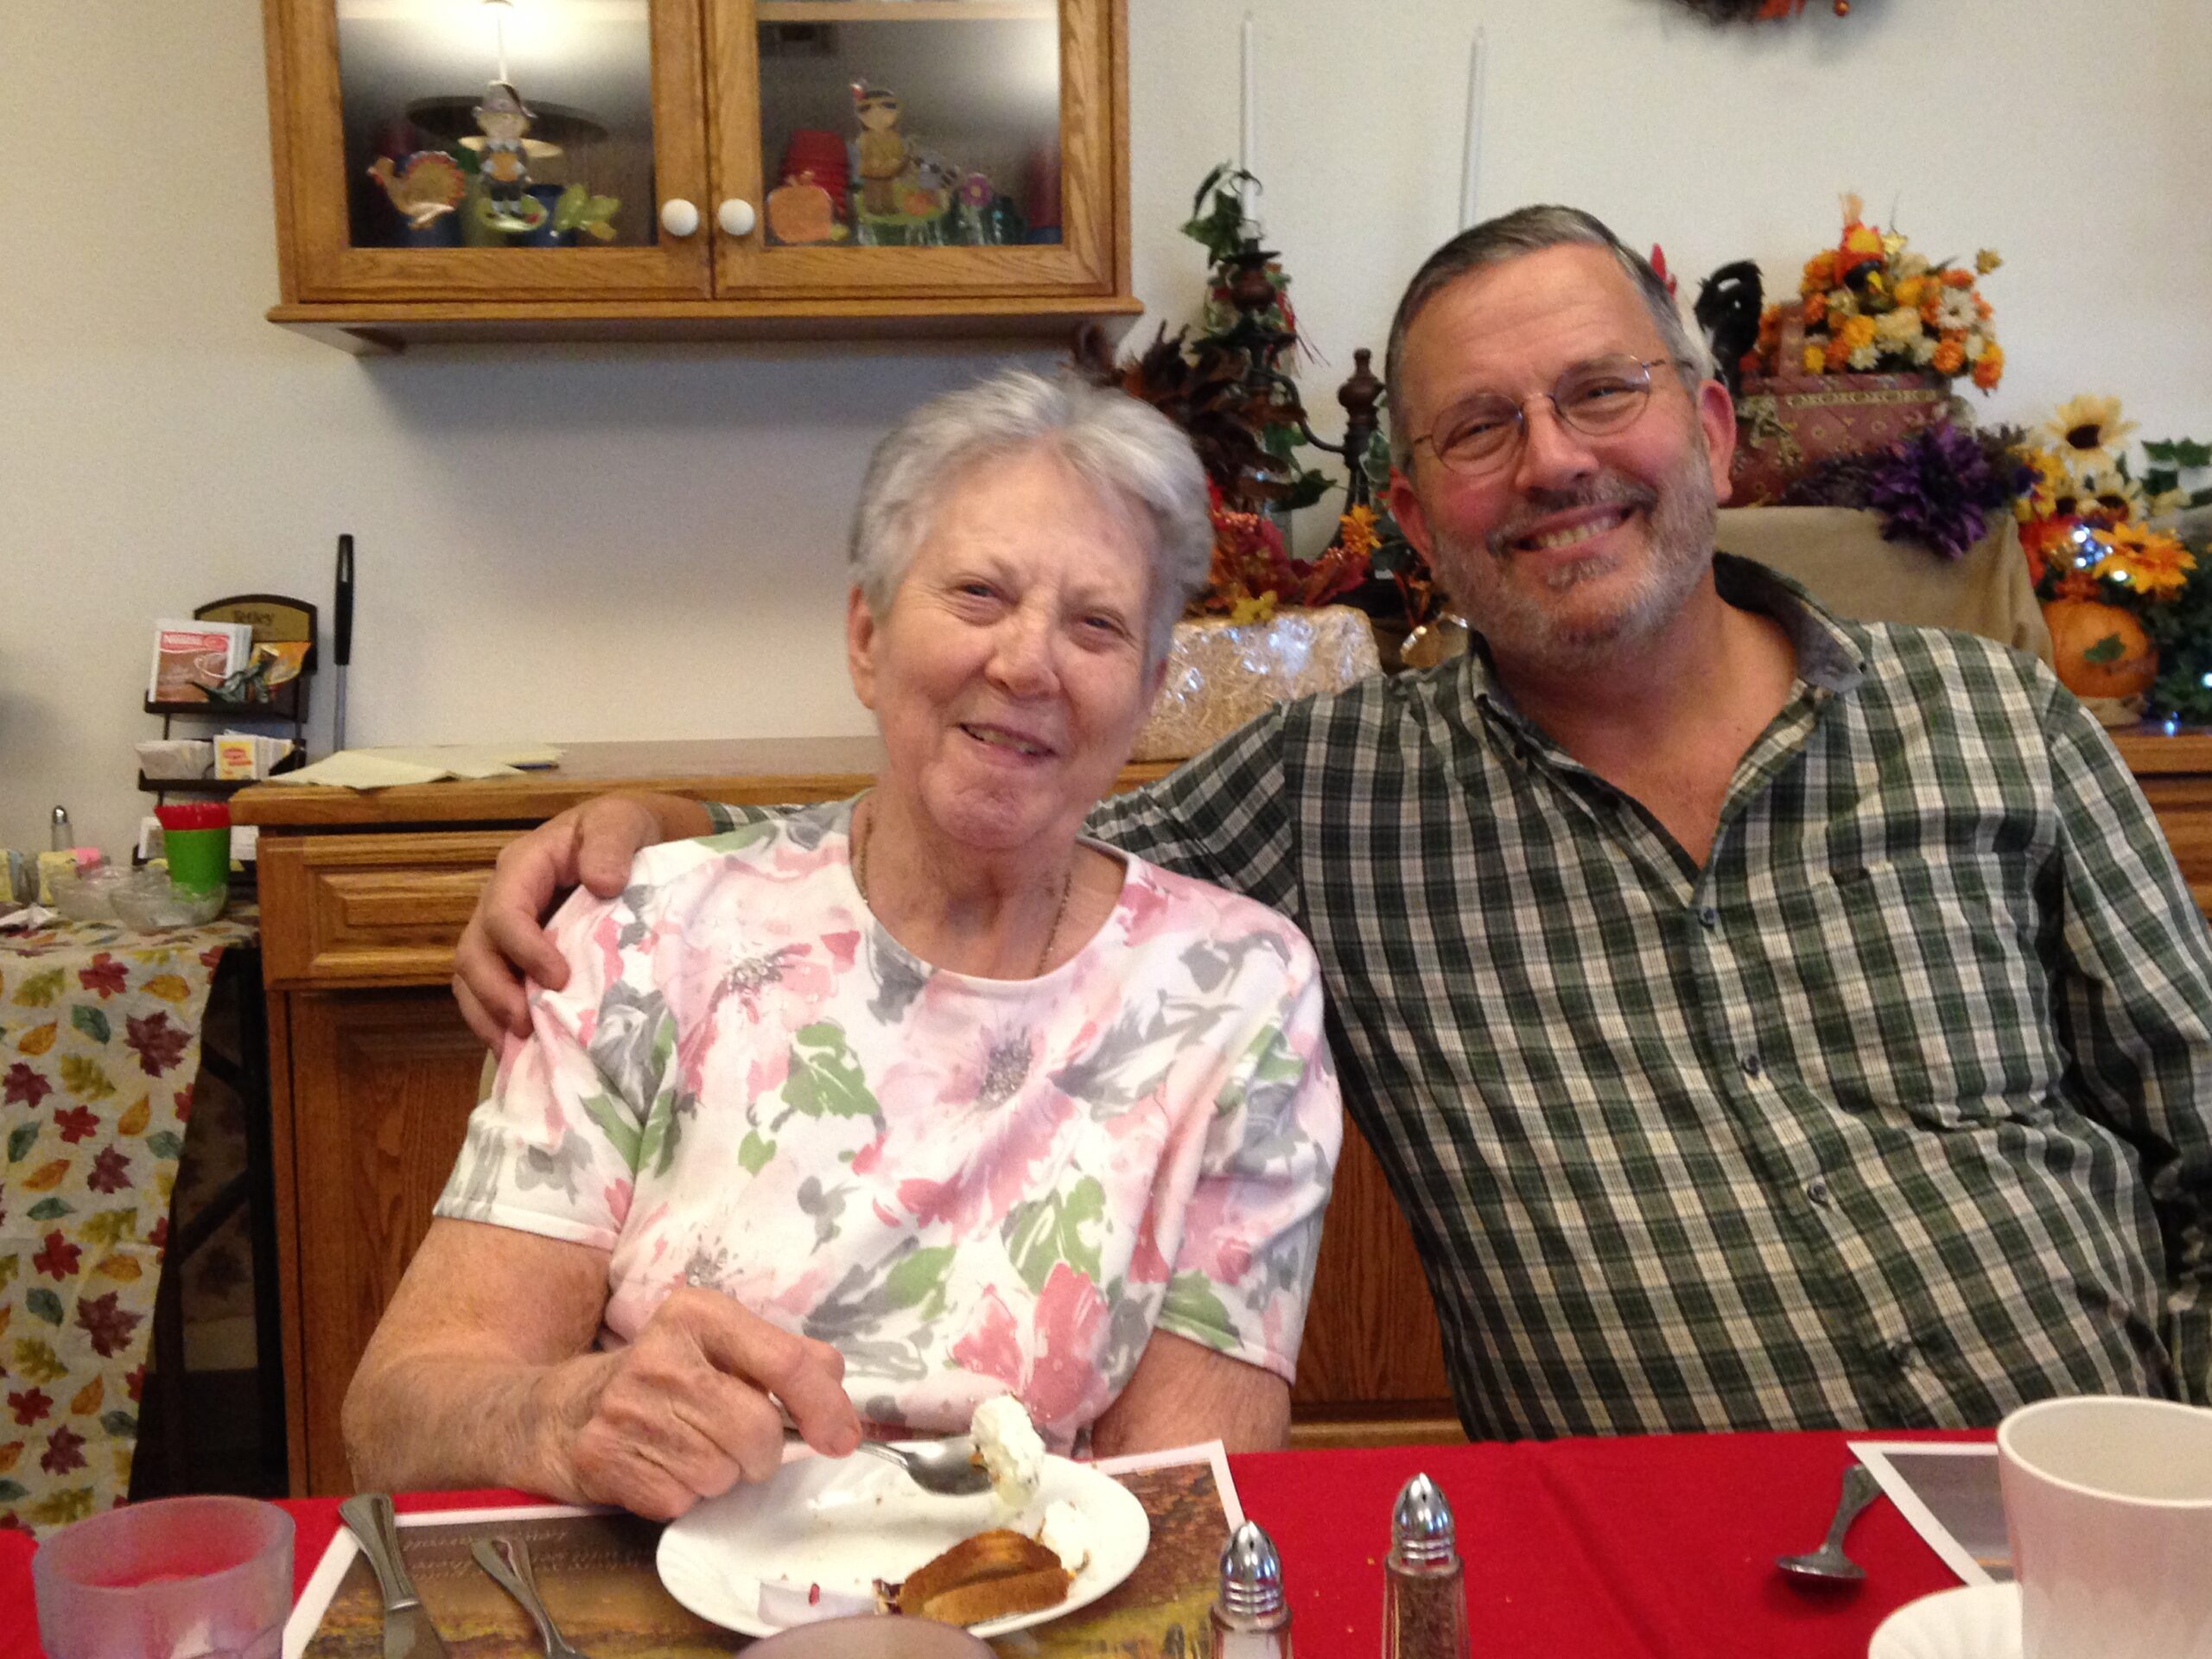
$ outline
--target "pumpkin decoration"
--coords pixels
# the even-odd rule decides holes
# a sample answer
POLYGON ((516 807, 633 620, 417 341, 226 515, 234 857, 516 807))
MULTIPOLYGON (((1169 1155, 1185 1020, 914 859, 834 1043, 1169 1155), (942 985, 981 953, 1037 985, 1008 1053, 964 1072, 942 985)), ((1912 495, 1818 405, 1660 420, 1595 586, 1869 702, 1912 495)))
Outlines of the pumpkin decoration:
POLYGON ((2139 619, 2124 608, 2090 599, 2061 598, 2046 601, 2042 609, 2053 640, 2056 673, 2063 684, 2082 698, 2122 698, 2146 692, 2158 677, 2158 652, 2139 619))

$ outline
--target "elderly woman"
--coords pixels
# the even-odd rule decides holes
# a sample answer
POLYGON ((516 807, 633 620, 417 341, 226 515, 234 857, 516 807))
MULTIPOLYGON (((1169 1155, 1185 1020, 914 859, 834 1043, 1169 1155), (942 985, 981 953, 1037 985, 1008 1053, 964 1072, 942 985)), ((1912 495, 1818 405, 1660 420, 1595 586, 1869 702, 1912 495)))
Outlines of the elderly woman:
POLYGON ((1211 542, 1203 475, 1184 437, 1156 412, 1118 393, 1017 372, 936 399, 887 438, 870 465, 855 522, 847 636, 852 683, 880 724, 887 760, 865 795, 644 852, 618 899, 578 892, 551 925, 566 981, 531 992, 531 1035, 510 1039, 433 1222, 352 1383, 344 1428, 364 1485, 508 1484, 665 1517, 779 1465, 785 1413, 819 1452, 849 1452, 866 1420, 915 1432, 962 1432, 982 1400, 1014 1392, 1054 1447, 1131 1450, 1219 1435, 1235 1446, 1279 1445, 1341 1122, 1313 955, 1296 930, 1268 909, 1078 838, 1084 815, 1113 782, 1161 681, 1171 626, 1206 569, 1211 542))

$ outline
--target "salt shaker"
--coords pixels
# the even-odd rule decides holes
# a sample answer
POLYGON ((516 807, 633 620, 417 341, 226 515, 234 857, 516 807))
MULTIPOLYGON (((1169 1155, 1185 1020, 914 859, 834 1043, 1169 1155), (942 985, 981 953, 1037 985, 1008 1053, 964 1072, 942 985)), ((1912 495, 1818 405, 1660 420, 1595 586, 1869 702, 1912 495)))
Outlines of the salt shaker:
POLYGON ((1469 1646, 1463 1564, 1457 1552, 1453 1517, 1443 1494, 1426 1474, 1416 1474, 1400 1492, 1392 1518, 1392 1544, 1386 1562, 1383 1659, 1467 1659, 1469 1646))
POLYGON ((50 829, 50 849, 56 852, 66 852, 73 850, 76 843, 68 812, 64 805, 57 804, 52 809, 50 829))
POLYGON ((1264 1530, 1248 1520, 1236 1529, 1221 1554, 1217 1599, 1211 1612, 1213 1659, 1292 1659, 1291 1613, 1285 1599, 1279 1553, 1264 1530))

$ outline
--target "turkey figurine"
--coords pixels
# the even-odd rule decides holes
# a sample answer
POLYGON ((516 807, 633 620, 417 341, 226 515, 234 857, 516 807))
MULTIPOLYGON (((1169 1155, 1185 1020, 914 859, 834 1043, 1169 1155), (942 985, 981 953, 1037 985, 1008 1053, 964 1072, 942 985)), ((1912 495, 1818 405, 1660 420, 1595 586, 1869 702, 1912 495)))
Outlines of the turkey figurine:
POLYGON ((408 155, 397 167, 389 157, 378 157, 368 168, 414 230, 423 230, 442 214, 456 210, 467 192, 467 179, 461 165, 443 151, 428 150, 408 155))

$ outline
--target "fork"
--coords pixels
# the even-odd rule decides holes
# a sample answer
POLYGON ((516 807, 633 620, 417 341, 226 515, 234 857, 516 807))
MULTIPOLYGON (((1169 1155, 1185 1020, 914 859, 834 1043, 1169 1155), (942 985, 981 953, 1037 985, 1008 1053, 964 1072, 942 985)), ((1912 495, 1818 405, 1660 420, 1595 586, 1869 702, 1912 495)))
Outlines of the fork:
POLYGON ((475 1539, 471 1546, 471 1554, 483 1570, 512 1596, 536 1624, 548 1659, 588 1659, 567 1641, 551 1618, 537 1592, 526 1544, 518 1539, 501 1536, 475 1539))

